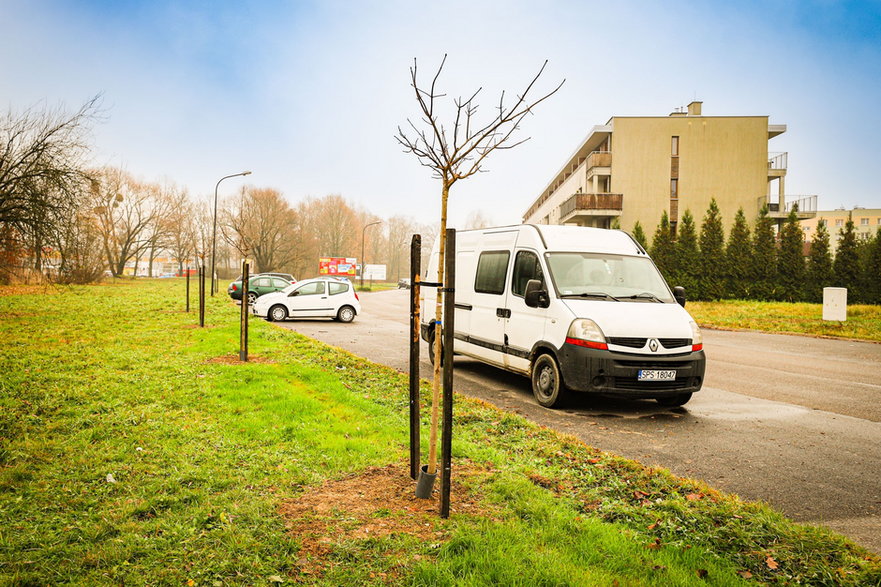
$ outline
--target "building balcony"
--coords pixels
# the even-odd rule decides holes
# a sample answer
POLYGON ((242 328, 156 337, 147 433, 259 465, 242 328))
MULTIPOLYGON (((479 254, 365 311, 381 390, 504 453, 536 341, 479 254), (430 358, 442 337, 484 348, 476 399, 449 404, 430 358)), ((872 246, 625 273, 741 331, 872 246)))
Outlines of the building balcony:
POLYGON ((781 153, 769 153, 768 166, 768 176, 769 180, 785 176, 788 165, 788 152, 783 152, 781 153))
POLYGON ((803 220, 815 217, 817 213, 817 195, 790 195, 788 196, 783 196, 783 208, 781 211, 781 198, 778 196, 766 196, 759 199, 758 204, 759 208, 764 205, 768 205, 769 215, 770 217, 777 220, 785 220, 788 216, 791 210, 797 206, 797 216, 799 220, 803 220))
POLYGON ((587 157, 587 167, 588 171, 595 167, 605 167, 610 168, 612 163, 612 153, 608 151, 594 151, 587 157))
POLYGON ((600 217, 616 217, 621 215, 623 204, 623 194, 601 193, 594 194, 575 194, 565 201, 560 207, 560 223, 572 223, 589 217, 593 219, 600 217))
POLYGON ((612 153, 607 151, 596 151, 589 154, 586 164, 586 177, 589 182, 595 176, 607 176, 611 175, 612 153))

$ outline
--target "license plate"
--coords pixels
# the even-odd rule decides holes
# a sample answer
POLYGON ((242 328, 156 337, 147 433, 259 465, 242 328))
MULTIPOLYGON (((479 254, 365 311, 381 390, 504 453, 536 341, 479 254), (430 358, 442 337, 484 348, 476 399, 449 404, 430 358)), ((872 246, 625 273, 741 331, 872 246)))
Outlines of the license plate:
POLYGON ((676 379, 676 370, 638 370, 638 381, 671 381, 676 379))

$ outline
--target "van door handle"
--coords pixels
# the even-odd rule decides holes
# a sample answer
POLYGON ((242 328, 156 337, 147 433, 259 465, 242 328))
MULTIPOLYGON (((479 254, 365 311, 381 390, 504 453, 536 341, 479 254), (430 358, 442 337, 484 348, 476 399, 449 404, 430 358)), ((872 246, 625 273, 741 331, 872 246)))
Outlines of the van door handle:
POLYGON ((511 313, 510 309, 504 308, 497 308, 496 315, 497 313, 497 317, 504 318, 509 318, 511 317, 511 313))

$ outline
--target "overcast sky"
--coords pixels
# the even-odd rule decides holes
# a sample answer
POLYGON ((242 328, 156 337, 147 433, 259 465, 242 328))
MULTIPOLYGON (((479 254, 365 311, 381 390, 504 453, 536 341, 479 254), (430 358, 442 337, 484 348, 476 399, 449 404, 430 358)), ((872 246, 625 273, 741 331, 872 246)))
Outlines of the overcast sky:
MULTIPOLYGON (((145 181, 171 180, 187 188, 193 197, 210 197, 220 176, 249 169, 248 184, 279 189, 292 202, 336 193, 382 217, 403 214, 425 223, 438 221, 439 183, 393 140, 397 126, 418 115, 408 76, 414 57, 427 80, 447 52, 449 56, 439 87, 450 96, 468 95, 482 85, 482 114, 489 115, 500 91, 518 92, 548 59, 540 90, 567 79, 563 89, 526 119, 521 132, 532 139, 516 149, 491 155, 488 172, 453 187, 450 203, 451 224, 461 226, 471 211, 479 210, 496 224, 515 223, 592 128, 614 116, 665 115, 695 99, 703 101, 703 115, 769 115, 771 124, 787 124, 787 133, 769 142, 769 150, 790 152, 786 194, 818 194, 820 209, 858 206, 881 208, 881 191, 877 178, 881 155, 881 4, 877 2, 795 1, 681 2, 575 1, 338 1, 0 0, 0 106, 17 111, 36 105, 64 106, 72 111, 96 94, 102 94, 107 118, 93 131, 95 163, 122 166, 145 181)), ((221 196, 234 193, 243 181, 239 177, 221 183, 221 196)))

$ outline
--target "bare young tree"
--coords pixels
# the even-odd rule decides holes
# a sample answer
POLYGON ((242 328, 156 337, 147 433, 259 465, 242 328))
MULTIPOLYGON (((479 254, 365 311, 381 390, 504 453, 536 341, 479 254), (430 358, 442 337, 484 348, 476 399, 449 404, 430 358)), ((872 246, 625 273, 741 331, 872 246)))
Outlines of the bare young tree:
MULTIPOLYGON (((419 86, 416 59, 410 70, 411 84, 421 113, 417 122, 407 119, 407 132, 399 126, 395 137, 406 153, 414 153, 421 165, 432 170, 434 177, 441 180, 441 195, 440 244, 437 276, 439 284, 444 282, 445 237, 447 220, 447 203, 450 189, 457 181, 466 179, 482 171, 486 159, 493 151, 511 149, 525 142, 529 137, 517 140, 515 136, 523 119, 539 104, 557 92, 566 80, 561 81, 554 89, 535 98, 530 97, 546 66, 545 62, 523 91, 507 103, 504 90, 500 95, 492 116, 486 121, 479 121, 477 100, 482 88, 478 89, 467 98, 460 97, 453 99, 452 120, 446 125, 440 119, 440 101, 447 95, 439 92, 437 85, 446 61, 445 55, 428 88, 419 86)), ((443 306, 443 288, 438 286, 436 302, 436 324, 434 352, 435 356, 429 452, 428 474, 436 474, 436 452, 440 389, 441 339, 440 324, 443 306)))

